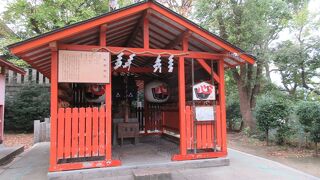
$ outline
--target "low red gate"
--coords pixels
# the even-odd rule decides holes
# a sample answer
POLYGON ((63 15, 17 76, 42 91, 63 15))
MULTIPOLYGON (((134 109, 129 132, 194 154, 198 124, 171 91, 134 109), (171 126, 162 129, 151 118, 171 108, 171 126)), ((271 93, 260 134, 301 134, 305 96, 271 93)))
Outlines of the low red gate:
POLYGON ((99 167, 113 166, 113 163, 120 164, 120 162, 111 161, 111 158, 107 156, 109 146, 111 146, 111 142, 107 142, 108 137, 108 129, 111 129, 111 123, 108 123, 105 108, 59 108, 57 118, 57 143, 56 148, 57 156, 57 170, 78 169, 84 168, 99 167))
POLYGON ((220 142, 221 135, 221 131, 219 131, 220 113, 220 106, 215 106, 216 115, 215 120, 216 121, 195 121, 193 120, 194 116, 194 113, 191 106, 186 106, 186 129, 187 149, 190 149, 188 150, 194 149, 195 145, 196 144, 196 149, 206 150, 207 149, 212 149, 215 147, 221 147, 220 142), (194 131, 197 131, 195 135, 194 131), (196 128, 195 130, 195 126, 196 124, 196 128), (196 138, 195 137, 196 134, 196 138), (195 142, 196 139, 196 143, 195 142))

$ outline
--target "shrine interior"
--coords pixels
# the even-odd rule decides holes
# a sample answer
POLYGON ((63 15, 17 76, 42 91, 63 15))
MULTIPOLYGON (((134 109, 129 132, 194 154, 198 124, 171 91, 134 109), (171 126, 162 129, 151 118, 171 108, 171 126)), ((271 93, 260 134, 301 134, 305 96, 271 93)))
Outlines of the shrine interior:
MULTIPOLYGON (((119 70, 112 66, 112 140, 113 147, 119 147, 113 150, 115 154, 121 152, 121 147, 129 144, 144 143, 151 145, 163 141, 156 138, 163 137, 165 139, 177 144, 175 151, 168 149, 168 152, 174 152, 178 150, 179 138, 179 117, 178 100, 179 96, 178 87, 178 61, 174 58, 172 72, 168 72, 169 59, 166 57, 161 58, 162 62, 162 67, 156 71, 153 66, 157 58, 151 57, 135 57, 131 67, 131 72, 128 68, 119 70), (151 139, 145 136, 155 136, 151 139)), ((105 103, 105 84, 79 83, 59 83, 59 108, 69 108, 104 107, 105 103)), ((186 59, 184 64, 186 72, 185 77, 186 84, 185 89, 187 106, 200 105, 215 105, 217 101, 193 101, 192 94, 192 89, 193 85, 202 82, 214 83, 216 90, 218 85, 214 81, 208 72, 196 61, 192 59, 186 59)), ((207 65, 213 69, 211 70, 217 72, 217 63, 211 60, 204 60, 207 65)), ((113 55, 111 64, 115 64, 118 57, 113 55)), ((123 55, 123 61, 126 61, 129 57, 123 55)), ((197 151, 202 151, 200 147, 197 151)))

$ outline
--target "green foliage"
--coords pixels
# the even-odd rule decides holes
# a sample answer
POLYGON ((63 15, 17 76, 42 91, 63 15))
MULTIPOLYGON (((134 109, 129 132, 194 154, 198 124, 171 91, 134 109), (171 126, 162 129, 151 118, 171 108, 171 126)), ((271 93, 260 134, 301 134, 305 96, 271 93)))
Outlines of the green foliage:
MULTIPOLYGON (((257 100, 257 104, 255 112, 256 113, 257 125, 258 129, 266 134, 267 142, 268 144, 268 139, 269 131, 272 129, 279 128, 277 127, 283 128, 282 130, 286 130, 285 129, 284 123, 285 125, 287 123, 287 119, 289 115, 289 106, 285 99, 280 97, 279 95, 267 94, 262 96, 257 100)), ((281 130, 279 132, 279 136, 283 136, 280 134, 281 130)))
POLYGON ((320 107, 319 103, 315 102, 307 101, 303 101, 299 102, 296 108, 296 114, 300 123, 301 123, 303 127, 305 132, 307 132, 307 133, 311 131, 312 127, 315 123, 320 121, 320 107))
POLYGON ((49 117, 50 110, 49 105, 50 107, 50 98, 48 89, 40 85, 35 84, 31 84, 21 89, 21 91, 11 100, 6 100, 5 112, 6 110, 5 117, 5 130, 24 131, 33 131, 33 120, 41 120, 45 118, 49 117))
POLYGON ((320 141, 320 122, 319 117, 314 123, 311 129, 311 131, 310 136, 312 141, 316 143, 319 143, 320 141))
POLYGON ((279 124, 275 137, 276 141, 277 144, 282 145, 287 143, 287 142, 294 133, 292 127, 288 124, 290 123, 287 122, 279 124))
POLYGON ((239 97, 234 80, 232 77, 231 71, 226 71, 225 77, 226 81, 226 94, 227 96, 226 101, 227 99, 226 106, 227 126, 229 130, 240 130, 242 122, 242 118, 240 110, 240 106, 239 97))
POLYGON ((320 111, 320 103, 316 102, 306 101, 301 101, 297 106, 296 110, 296 114, 299 120, 299 121, 303 126, 304 130, 306 133, 310 133, 310 138, 316 145, 316 155, 318 154, 317 149, 317 143, 319 143, 320 141, 320 115, 319 117, 320 111))
POLYGON ((254 130, 254 123, 251 112, 255 107, 256 96, 258 96, 263 84, 263 68, 268 66, 271 61, 270 55, 272 54, 270 47, 271 43, 277 39, 279 32, 288 27, 288 23, 291 18, 294 11, 292 7, 296 7, 302 0, 298 0, 293 2, 288 0, 252 0, 240 1, 208 0, 200 0, 195 2, 195 17, 198 21, 198 22, 209 30, 218 34, 223 38, 240 47, 256 57, 256 65, 246 64, 232 70, 233 77, 237 85, 237 88, 241 97, 240 103, 242 111, 242 116, 246 126, 250 126, 254 130), (249 113, 244 110, 250 111, 249 113))
POLYGON ((15 25, 14 31, 22 38, 26 38, 41 34, 47 32, 51 30, 75 23, 95 16, 103 13, 108 12, 109 8, 108 0, 86 0, 88 1, 80 0, 45 0, 37 1, 19 0, 15 0, 10 2, 4 14, 3 18, 7 23, 15 25))
POLYGON ((319 18, 313 18, 318 15, 311 14, 308 10, 308 6, 304 6, 294 14, 293 18, 290 22, 290 31, 293 36, 289 40, 279 43, 276 48, 274 53, 273 58, 274 63, 277 67, 282 79, 282 83, 286 91, 290 93, 290 95, 295 96, 299 88, 301 88, 310 92, 313 92, 320 95, 318 77, 319 75, 320 63, 320 35, 315 32, 319 31, 319 26, 320 22, 319 18))
POLYGON ((241 118, 240 106, 239 101, 232 100, 228 100, 226 110, 227 118, 227 125, 229 130, 240 130, 241 126, 242 119, 241 118))

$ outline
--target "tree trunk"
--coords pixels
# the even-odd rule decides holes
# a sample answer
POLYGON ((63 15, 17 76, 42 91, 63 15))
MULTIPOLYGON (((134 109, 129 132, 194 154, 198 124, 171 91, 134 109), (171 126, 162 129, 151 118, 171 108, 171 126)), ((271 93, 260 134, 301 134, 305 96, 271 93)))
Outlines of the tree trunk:
POLYGON ((268 147, 269 145, 269 140, 268 133, 269 135, 269 130, 266 130, 266 142, 268 147))
POLYGON ((251 104, 250 99, 247 94, 247 92, 243 86, 241 82, 237 82, 238 87, 238 91, 240 100, 240 109, 243 120, 243 125, 241 128, 245 127, 249 127, 251 132, 255 130, 255 122, 253 118, 251 107, 251 104))
POLYGON ((317 142, 315 142, 315 151, 316 157, 318 157, 318 153, 317 142))
POLYGON ((265 68, 266 78, 270 83, 271 81, 271 77, 270 68, 268 63, 265 63, 265 68))

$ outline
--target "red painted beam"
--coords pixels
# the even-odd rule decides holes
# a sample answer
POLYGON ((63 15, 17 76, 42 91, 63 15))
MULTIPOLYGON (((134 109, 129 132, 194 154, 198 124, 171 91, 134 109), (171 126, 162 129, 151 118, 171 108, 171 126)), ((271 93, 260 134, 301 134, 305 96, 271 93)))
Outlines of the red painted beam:
POLYGON ((102 46, 84 45, 72 45, 60 44, 59 47, 60 50, 64 50, 85 51, 97 51, 103 49, 109 51, 113 54, 119 54, 119 53, 124 51, 124 55, 129 55, 133 53, 137 54, 139 56, 153 57, 157 57, 160 53, 162 57, 168 57, 173 54, 173 55, 178 56, 182 56, 186 58, 194 58, 215 60, 220 59, 225 56, 222 54, 216 54, 204 52, 190 51, 173 50, 165 49, 149 49, 139 48, 119 47, 108 46, 106 47, 102 46))
MULTIPOLYGON (((197 61, 211 76, 211 67, 206 63, 204 59, 197 59, 197 61)), ((215 81, 219 83, 220 81, 220 79, 218 75, 214 72, 213 73, 213 77, 215 81)))
MULTIPOLYGON (((127 68, 123 69, 125 68, 121 68, 114 70, 114 69, 111 71, 116 72, 124 72, 139 73, 154 73, 153 70, 154 72, 154 68, 150 67, 131 67, 129 71, 127 68)), ((168 70, 168 68, 162 68, 162 73, 169 73, 168 70)), ((157 71, 156 73, 158 73, 157 71)))

